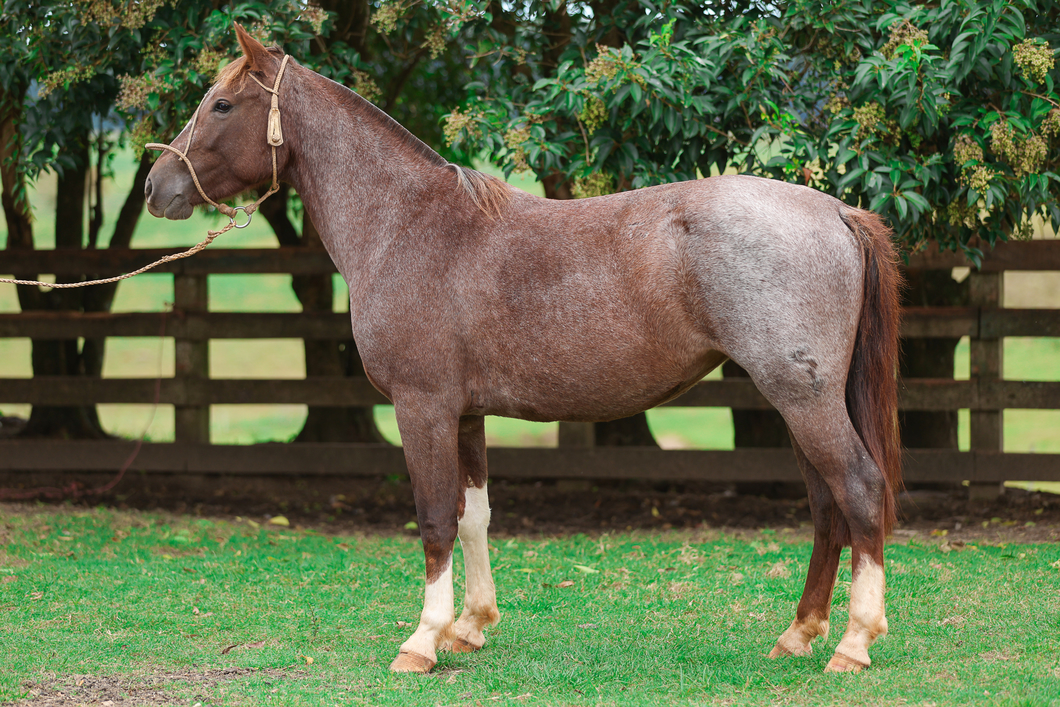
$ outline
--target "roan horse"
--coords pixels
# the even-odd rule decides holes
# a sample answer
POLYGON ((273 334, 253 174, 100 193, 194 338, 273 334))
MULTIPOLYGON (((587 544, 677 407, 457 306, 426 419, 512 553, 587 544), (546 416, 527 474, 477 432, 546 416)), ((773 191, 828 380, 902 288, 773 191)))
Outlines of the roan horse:
POLYGON ((890 234, 877 216, 806 187, 746 176, 724 176, 575 201, 541 200, 478 172, 448 163, 370 103, 256 41, 236 26, 244 56, 226 66, 199 106, 193 139, 187 126, 173 143, 196 168, 200 190, 179 157, 164 152, 145 184, 148 208, 155 217, 186 219, 205 193, 225 199, 271 179, 274 165, 265 139, 271 103, 283 112, 282 146, 274 147, 277 174, 298 191, 349 289, 353 332, 369 379, 394 404, 414 493, 425 557, 426 589, 420 622, 390 667, 397 672, 427 672, 436 664, 437 650, 474 651, 485 645, 483 629, 499 620, 487 546, 488 505, 484 415, 497 415, 542 421, 601 421, 632 415, 678 396, 729 357, 742 366, 786 421, 809 496, 815 532, 805 589, 791 625, 782 633, 769 656, 808 655, 814 638, 827 636, 830 604, 842 546, 852 546, 849 624, 826 670, 856 671, 871 664, 867 648, 885 632, 883 549, 901 476, 896 407, 896 371, 900 281, 890 234), (463 545, 467 583, 463 611, 455 623, 452 554, 457 536, 463 545))

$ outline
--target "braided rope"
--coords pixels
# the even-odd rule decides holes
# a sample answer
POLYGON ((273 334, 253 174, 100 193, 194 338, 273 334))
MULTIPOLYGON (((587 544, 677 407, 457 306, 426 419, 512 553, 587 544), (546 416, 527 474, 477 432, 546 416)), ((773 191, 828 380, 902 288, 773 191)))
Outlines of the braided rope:
POLYGON ((272 166, 272 184, 268 191, 251 204, 243 207, 233 207, 213 201, 203 190, 193 166, 186 154, 190 151, 196 123, 201 105, 197 108, 189 125, 189 137, 186 150, 182 152, 170 145, 155 143, 146 144, 144 149, 167 150, 175 154, 187 166, 195 186, 202 198, 231 220, 218 231, 208 230, 205 239, 184 252, 167 255, 145 266, 126 274, 101 279, 68 283, 50 283, 42 281, 0 278, 0 283, 33 286, 43 286, 55 289, 68 289, 112 283, 131 278, 165 263, 189 257, 205 249, 219 236, 234 228, 241 229, 249 225, 252 217, 264 200, 279 190, 276 149, 283 141, 279 119, 278 96, 279 86, 290 56, 285 54, 272 89, 265 86, 251 75, 255 82, 272 95, 267 139, 271 148, 272 166), (247 218, 246 224, 238 225, 235 219, 238 211, 243 211, 247 218))

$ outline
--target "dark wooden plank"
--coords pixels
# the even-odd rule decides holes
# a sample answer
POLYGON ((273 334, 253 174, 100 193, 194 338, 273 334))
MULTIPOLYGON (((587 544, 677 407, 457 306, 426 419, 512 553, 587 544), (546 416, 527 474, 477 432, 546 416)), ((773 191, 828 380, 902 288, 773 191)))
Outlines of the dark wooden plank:
POLYGON ((664 404, 664 406, 685 407, 735 407, 739 409, 772 409, 771 405, 758 390, 750 379, 726 379, 722 380, 705 380, 698 383, 685 393, 677 398, 664 404))
MULTIPOLYGON (((304 379, 162 379, 159 388, 159 403, 179 405, 242 404, 301 404, 327 406, 365 406, 389 403, 364 377, 346 378, 319 377, 304 379)), ((899 407, 908 410, 948 410, 964 408, 990 410, 1009 408, 1060 409, 1060 382, 1002 381, 988 384, 946 379, 909 379, 901 381, 899 407)), ((155 399, 156 379, 99 379, 58 376, 39 376, 35 378, 0 379, 0 402, 42 405, 112 403, 152 403, 155 399)), ((734 407, 738 409, 770 409, 769 404, 749 379, 703 381, 666 406, 687 407, 734 407)))
MULTIPOLYGON (((982 272, 998 272, 1006 270, 1038 271, 1053 270, 1060 270, 1060 239, 1016 242, 999 242, 992 250, 989 245, 978 245, 984 253, 982 272)), ((941 253, 933 242, 926 250, 909 257, 908 269, 935 270, 974 266, 962 253, 947 251, 941 253)))
MULTIPOLYGON (((979 381, 979 408, 985 410, 1024 409, 1060 409, 1060 382, 989 380, 979 381)), ((1056 433, 1060 436, 1060 430, 1056 433)))
POLYGON ((233 404, 303 404, 319 406, 364 406, 390 404, 389 400, 374 388, 366 377, 337 378, 319 377, 300 380, 249 380, 213 379, 187 393, 198 404, 220 403, 233 404))
MULTIPOLYGON (((570 478, 747 481, 800 479, 791 449, 719 451, 664 451, 654 448, 612 448, 576 449, 534 448, 524 449, 498 448, 489 450, 490 475, 494 478, 570 478)), ((144 444, 130 468, 150 473, 220 473, 234 475, 303 475, 374 476, 406 472, 402 449, 385 445, 312 444, 212 445, 196 444, 144 444)), ((116 471, 130 456, 135 444, 126 442, 34 441, 0 441, 0 469, 32 471, 53 470, 116 471)))
MULTIPOLYGON (((222 473, 234 475, 321 475, 374 476, 403 472, 405 467, 401 448, 386 445, 270 444, 249 445, 171 444, 143 444, 130 469, 151 473, 222 473)), ((135 448, 133 442, 87 441, 53 441, 19 440, 0 442, 0 468, 31 471, 44 470, 80 470, 103 471, 120 469, 135 448)))
POLYGON ((0 337, 18 337, 49 339, 80 337, 97 338, 113 336, 136 337, 155 337, 162 335, 189 340, 285 338, 312 339, 347 339, 352 337, 350 318, 348 313, 241 313, 237 312, 167 313, 118 313, 29 312, 14 314, 0 314, 0 337))
MULTIPOLYGON (((150 271, 155 273, 210 274, 242 273, 251 274, 327 274, 337 272, 326 250, 300 248, 249 249, 209 248, 191 257, 163 264, 150 271)), ((30 251, 0 251, 0 273, 73 275, 88 274, 99 277, 119 275, 138 269, 166 255, 181 252, 187 249, 160 249, 98 250, 65 249, 30 251)))
POLYGON ((741 481, 801 481, 794 454, 788 449, 690 450, 661 450, 653 448, 619 447, 557 449, 539 448, 495 448, 488 451, 490 475, 499 478, 526 479, 549 478, 636 479, 676 481, 690 480, 728 482, 741 481))
POLYGON ((1060 481, 1060 454, 1013 453, 991 452, 975 452, 975 475, 971 480, 977 482, 1029 481, 1060 481))
POLYGON ((967 336, 978 337, 979 327, 979 310, 974 307, 906 307, 902 313, 902 330, 901 334, 903 338, 949 338, 967 336))
POLYGON ((159 402, 163 404, 183 404, 187 402, 187 395, 184 387, 188 381, 177 381, 171 378, 163 378, 160 383, 153 379, 102 379, 60 376, 38 376, 34 378, 18 379, 12 378, 0 379, 0 400, 6 403, 26 403, 36 405, 88 405, 98 403, 152 403, 155 399, 156 383, 159 390, 159 402))
POLYGON ((903 477, 906 483, 917 482, 959 482, 973 478, 975 471, 975 461, 973 453, 947 449, 918 449, 903 451, 903 477))
MULTIPOLYGON (((965 380, 941 379, 905 379, 900 382, 899 393, 899 408, 905 410, 950 410, 962 408, 978 408, 978 393, 975 383, 965 380)), ((749 379, 703 380, 680 397, 663 405, 677 407, 727 407, 739 409, 773 409, 769 403, 749 379)))
MULTIPOLYGON (((327 406, 365 406, 390 403, 365 377, 339 378, 322 377, 305 379, 254 380, 224 379, 182 379, 164 378, 160 381, 158 400, 160 404, 200 406, 214 404, 303 404, 327 406)), ((0 402, 45 405, 85 405, 99 403, 126 403, 149 404, 155 401, 157 379, 99 379, 58 376, 40 376, 27 379, 0 379, 0 402)))
MULTIPOLYGON (((660 450, 652 448, 612 448, 580 449, 530 448, 526 449, 498 448, 488 451, 492 478, 523 479, 573 478, 598 479, 695 480, 725 482, 748 481, 796 481, 800 479, 793 453, 788 449, 692 450, 660 450)), ((316 444, 265 444, 244 446, 196 444, 144 444, 130 468, 147 473, 226 474, 236 476, 299 475, 367 477, 406 472, 402 449, 385 445, 316 444)), ((1006 480, 1060 481, 1060 454, 1013 454, 960 452, 953 450, 909 450, 904 456, 907 482, 950 481, 1000 482, 1006 480)), ((132 442, 24 440, 0 442, 0 471, 116 471, 127 461, 135 446, 132 442)))
POLYGON ((339 340, 352 338, 351 316, 347 313, 318 312, 314 313, 210 313, 202 315, 188 315, 185 337, 199 339, 249 339, 272 338, 329 339, 339 340))
POLYGON ((1060 310, 1048 309, 1020 309, 984 308, 981 313, 980 324, 980 337, 991 339, 1014 336, 1031 337, 1060 337, 1060 310))
POLYGON ((901 379, 899 383, 899 410, 934 410, 943 411, 964 408, 975 409, 979 407, 977 386, 974 382, 966 380, 940 379, 901 379))

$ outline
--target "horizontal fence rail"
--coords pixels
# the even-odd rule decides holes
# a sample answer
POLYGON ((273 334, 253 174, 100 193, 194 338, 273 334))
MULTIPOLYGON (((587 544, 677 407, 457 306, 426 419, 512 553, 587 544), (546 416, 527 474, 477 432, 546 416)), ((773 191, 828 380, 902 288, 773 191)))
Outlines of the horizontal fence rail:
MULTIPOLYGON (((327 340, 351 338, 350 316, 345 313, 290 313, 176 312, 161 313, 118 313, 30 312, 14 314, 0 314, 0 338, 21 337, 47 339, 78 337, 93 338, 116 336, 127 337, 158 337, 163 326, 165 336, 194 340, 227 339, 290 338, 327 340)), ((1023 336, 1060 336, 1060 310, 978 308, 968 307, 904 308, 902 336, 906 338, 939 338, 952 337, 993 338, 1023 336)))
MULTIPOLYGON (((204 250, 193 257, 162 264, 150 272, 186 275, 239 274, 282 274, 305 275, 333 273, 338 272, 325 250, 293 247, 258 249, 231 249, 215 248, 204 250)), ((113 276, 135 270, 166 255, 184 252, 182 248, 160 249, 98 250, 0 250, 0 268, 5 274, 22 273, 113 276)), ((998 243, 993 249, 983 244, 979 247, 988 254, 983 258, 981 272, 1060 270, 1060 251, 1057 240, 998 243)), ((932 246, 909 257, 908 268, 924 270, 941 270, 970 266, 962 252, 940 251, 932 246)))
MULTIPOLYGON (((87 405, 103 403, 169 404, 176 407, 176 443, 142 445, 134 468, 153 473, 375 476, 405 471, 401 448, 379 445, 273 443, 242 446, 208 444, 210 404, 303 404, 317 406, 370 406, 389 403, 364 377, 250 380, 209 378, 207 342, 212 339, 266 339, 345 340, 352 337, 347 313, 207 312, 207 276, 230 274, 328 275, 337 272, 325 251, 300 248, 210 249, 191 258, 167 263, 153 271, 174 277, 174 311, 118 313, 37 312, 0 314, 0 338, 51 339, 166 336, 176 340, 176 373, 173 378, 0 377, 0 402, 39 405, 87 405)), ((1000 371, 1000 346, 1004 337, 1060 337, 1060 310, 1002 308, 1000 276, 1005 271, 1060 270, 1060 240, 999 244, 970 275, 973 307, 909 307, 903 310, 903 338, 971 338, 971 379, 907 379, 900 382, 899 403, 901 410, 971 410, 973 450, 909 450, 905 457, 906 479, 911 482, 960 482, 995 486, 1003 480, 1060 481, 1060 454, 1002 453, 1001 414, 1006 408, 1060 409, 1060 382, 1003 380, 1000 371)), ((794 455, 788 449, 684 450, 594 447, 585 423, 561 423, 560 448, 491 448, 490 474, 500 479, 595 478, 720 481, 799 481, 794 455)), ((0 470, 106 472, 119 468, 134 447, 128 441, 0 441, 0 470)), ((178 249, 142 250, 0 251, 0 272, 13 275, 108 276, 129 272, 178 249)), ((767 410, 773 408, 749 379, 703 380, 666 406, 767 410)), ((909 269, 945 270, 969 265, 963 254, 930 250, 910 257, 909 269)))
MULTIPOLYGON (((184 379, 162 378, 157 401, 164 404, 199 406, 214 404, 302 404, 332 407, 385 405, 390 402, 364 378, 317 377, 302 379, 184 379)), ((911 379, 902 382, 899 394, 899 409, 935 411, 966 408, 976 410, 1001 410, 1009 408, 1060 409, 1060 382, 998 381, 938 379, 911 379)), ((39 376, 32 378, 0 378, 0 397, 5 402, 45 405, 88 405, 98 403, 153 403, 156 395, 156 379, 81 378, 64 376, 39 376)), ((701 381, 685 394, 661 405, 665 407, 725 407, 739 409, 766 410, 774 409, 750 380, 725 379, 701 381)))
MULTIPOLYGON (((489 449, 490 477, 502 479, 563 478, 729 482, 786 481, 802 480, 791 449, 681 450, 626 447, 560 448, 519 448, 497 447, 489 449)), ((401 448, 375 444, 298 444, 272 443, 243 446, 204 444, 142 444, 134 467, 142 472, 216 474, 239 476, 295 475, 368 477, 407 472, 401 448)), ((942 450, 910 450, 904 455, 906 482, 1000 482, 1011 478, 1014 465, 1020 470, 1020 480, 1055 480, 1057 455, 942 450)), ((4 460, 0 469, 47 471, 75 469, 90 472, 113 472, 125 462, 136 445, 131 442, 18 440, 3 442, 4 460)))

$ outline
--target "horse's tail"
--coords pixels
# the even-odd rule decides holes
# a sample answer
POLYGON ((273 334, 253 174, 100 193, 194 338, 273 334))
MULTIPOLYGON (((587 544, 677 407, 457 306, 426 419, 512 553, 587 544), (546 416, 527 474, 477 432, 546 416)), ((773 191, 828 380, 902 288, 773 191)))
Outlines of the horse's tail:
POLYGON ((885 482, 884 532, 889 533, 895 520, 895 494, 902 489, 901 456, 897 410, 897 382, 900 324, 900 292, 902 281, 891 231, 876 213, 844 206, 840 210, 840 216, 855 235, 862 249, 864 265, 864 287, 860 320, 846 385, 846 404, 852 423, 874 462, 883 474, 885 482))

